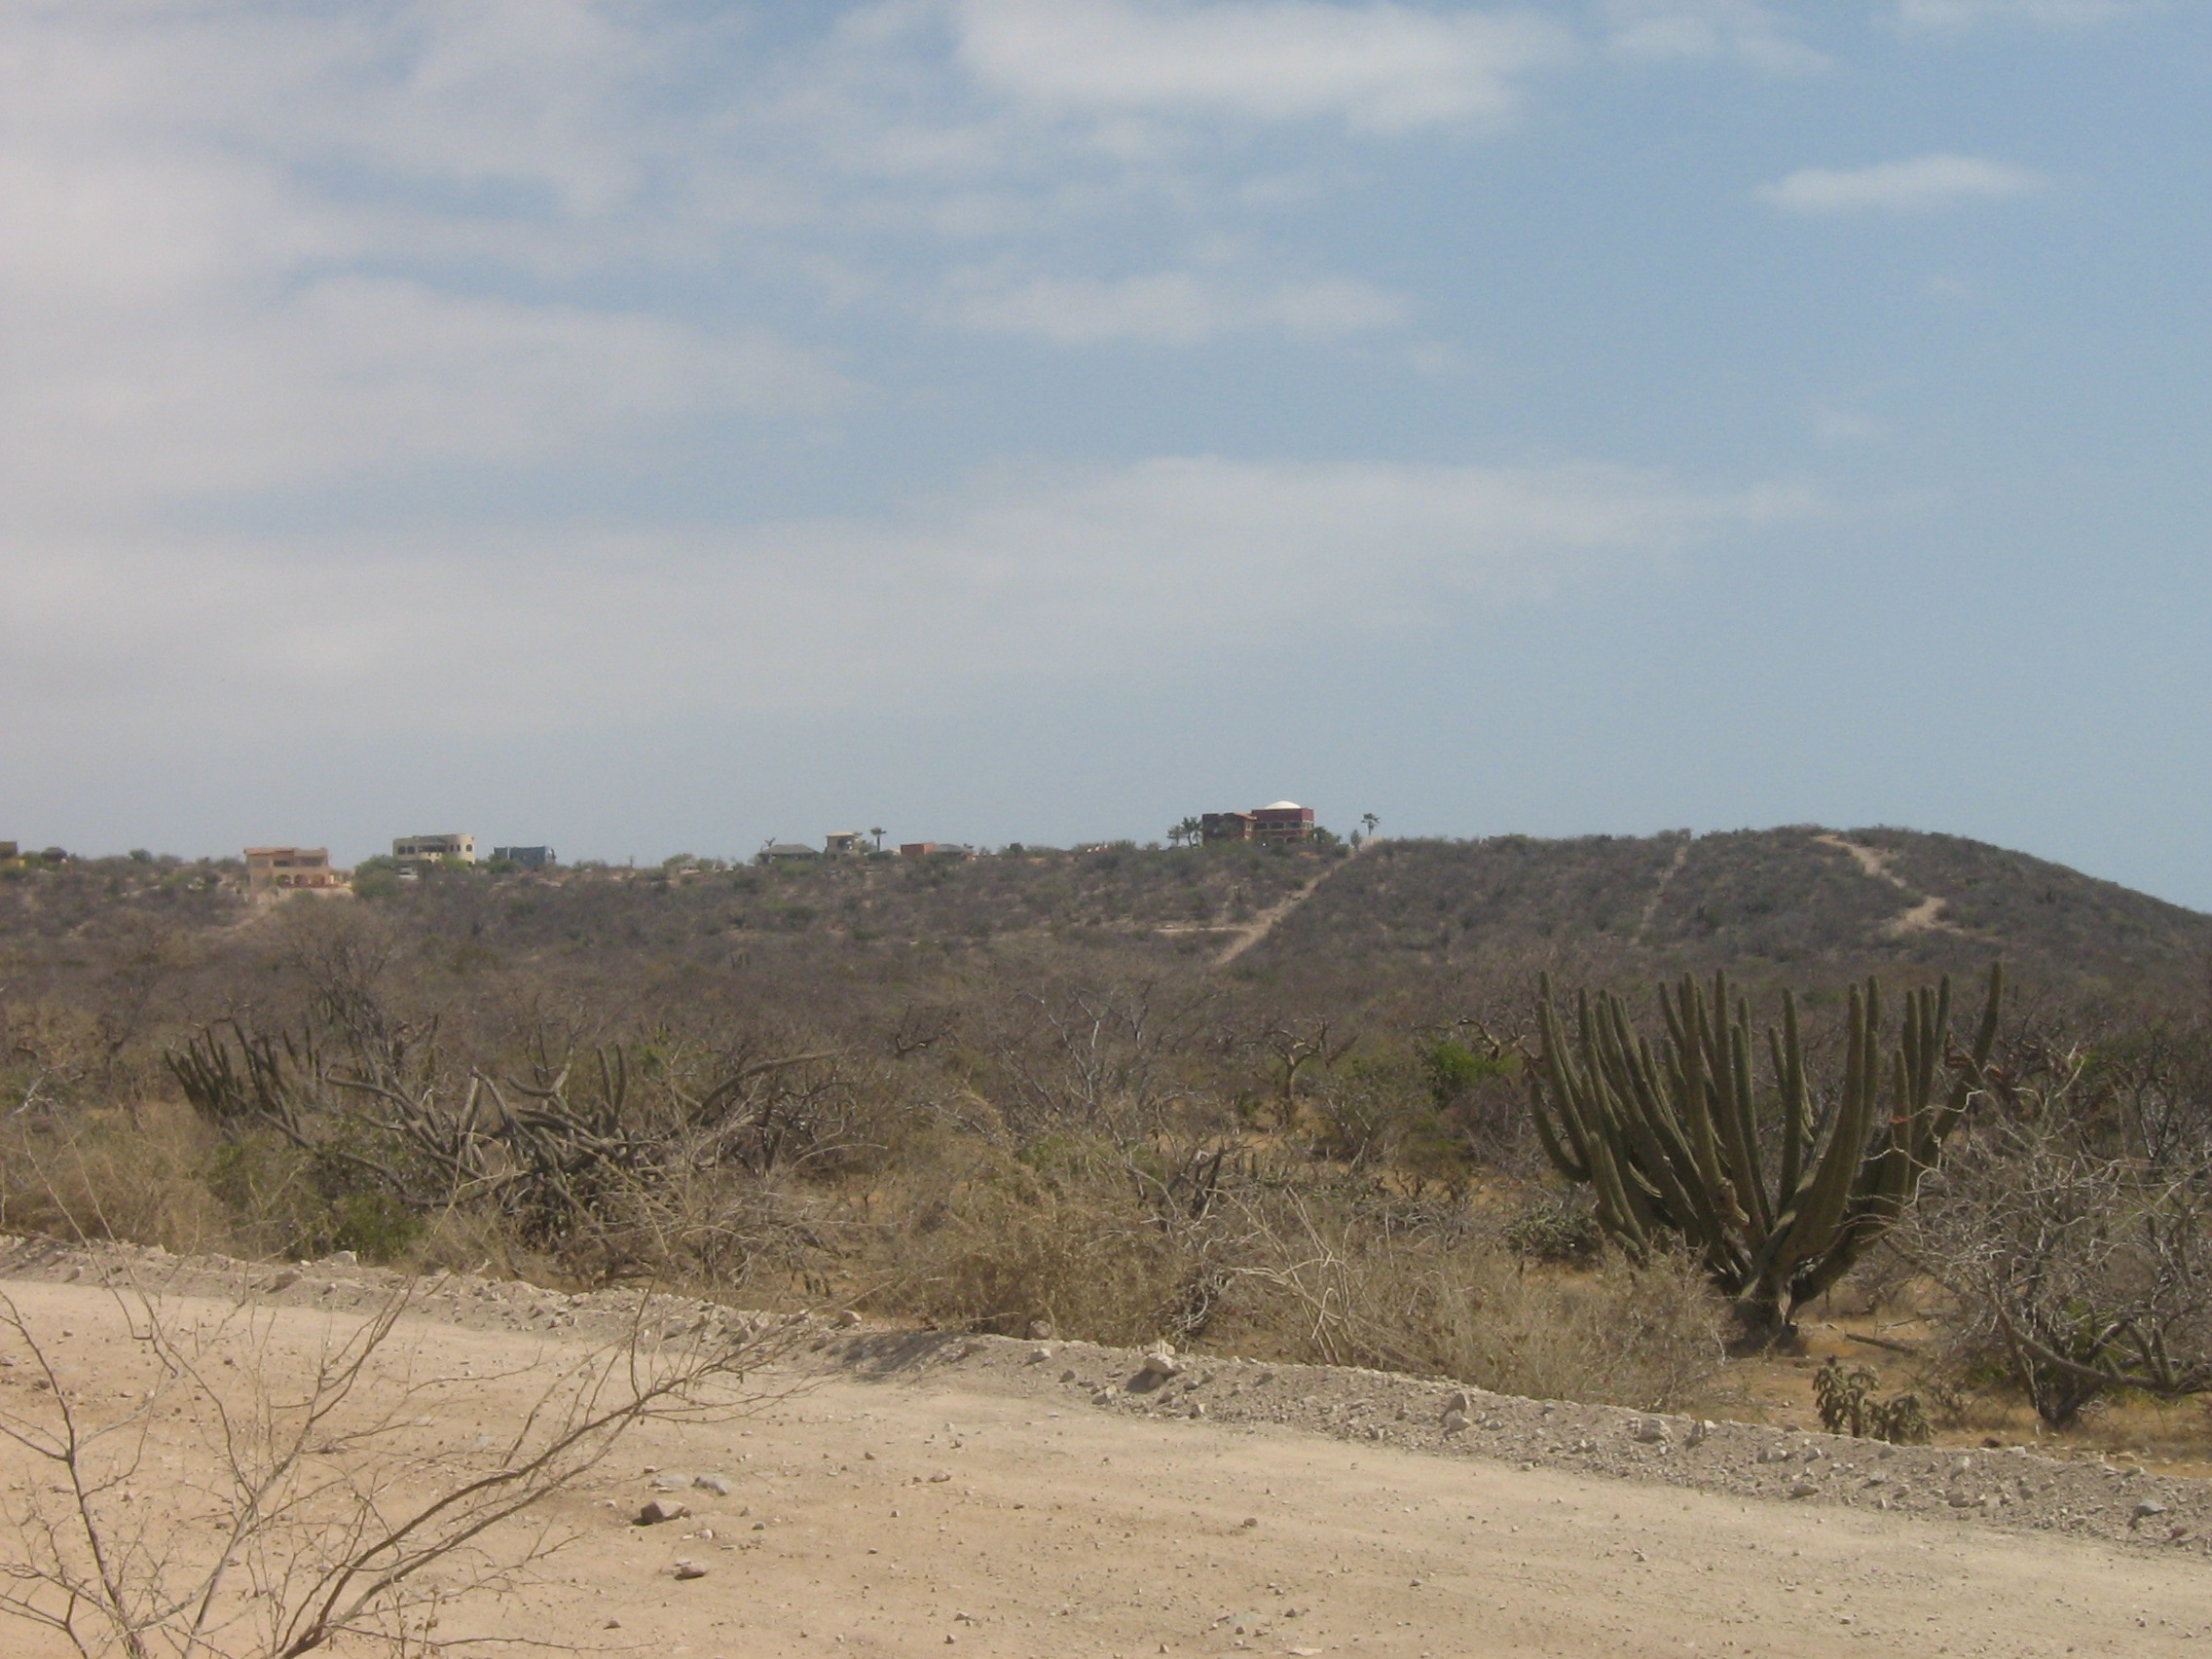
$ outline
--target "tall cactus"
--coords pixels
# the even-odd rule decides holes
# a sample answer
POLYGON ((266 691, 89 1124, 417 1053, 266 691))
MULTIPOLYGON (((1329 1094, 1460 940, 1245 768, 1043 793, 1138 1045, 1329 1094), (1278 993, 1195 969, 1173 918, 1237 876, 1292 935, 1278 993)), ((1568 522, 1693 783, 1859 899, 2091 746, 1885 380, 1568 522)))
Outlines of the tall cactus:
POLYGON ((1984 1012, 1970 1055, 1951 1048, 1951 982, 1907 993, 1898 1047, 1885 1060, 1880 1045, 1881 992, 1875 978, 1852 989, 1841 1085, 1820 1089, 1808 1081, 1795 997, 1786 994, 1782 1029, 1767 1029, 1772 1117, 1779 1119, 1779 1147, 1762 1138, 1754 1092, 1750 1009, 1716 974, 1710 998, 1692 977, 1658 992, 1668 1033, 1660 1050, 1633 1028, 1623 1000, 1607 992, 1578 994, 1574 1037, 1563 1030, 1548 975, 1542 981, 1541 1056, 1530 1075, 1532 1117, 1546 1153, 1565 1177, 1593 1187, 1600 1222, 1610 1235, 1637 1253, 1670 1233, 1687 1242, 1755 1328, 1786 1327, 1792 1310, 1835 1282, 1904 1205, 1963 1115, 1995 1043, 2003 986, 2002 965, 1991 967, 1984 1012))

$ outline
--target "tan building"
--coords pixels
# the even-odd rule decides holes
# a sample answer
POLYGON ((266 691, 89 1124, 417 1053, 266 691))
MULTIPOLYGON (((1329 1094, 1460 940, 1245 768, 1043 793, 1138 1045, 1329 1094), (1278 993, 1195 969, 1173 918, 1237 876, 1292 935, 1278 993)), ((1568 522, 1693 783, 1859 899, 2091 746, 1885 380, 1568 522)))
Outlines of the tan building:
POLYGON ((404 862, 430 859, 441 859, 463 863, 476 863, 476 852, 473 834, 444 833, 396 838, 392 844, 392 858, 404 862))
POLYGON ((350 891, 350 871, 332 867, 327 848, 273 847, 249 847, 244 849, 248 890, 250 896, 265 896, 298 890, 322 892, 350 891))

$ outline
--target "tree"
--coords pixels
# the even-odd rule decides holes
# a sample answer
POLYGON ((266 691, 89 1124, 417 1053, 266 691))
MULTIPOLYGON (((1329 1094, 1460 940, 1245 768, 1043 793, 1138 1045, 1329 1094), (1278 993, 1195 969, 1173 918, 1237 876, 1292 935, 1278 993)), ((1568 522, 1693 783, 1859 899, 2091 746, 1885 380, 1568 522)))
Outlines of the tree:
POLYGON ((1360 821, 1365 828, 1368 836, 1372 838, 1380 821, 1378 816, 1372 812, 1362 814, 1360 821))
POLYGON ((882 848, 882 839, 887 831, 884 828, 875 827, 870 829, 869 833, 873 837, 876 851, 880 852, 882 848))
POLYGON ((1197 845, 1202 837, 1203 830, 1202 820, 1195 815, 1190 815, 1178 822, 1168 832, 1168 838, 1172 843, 1197 845))

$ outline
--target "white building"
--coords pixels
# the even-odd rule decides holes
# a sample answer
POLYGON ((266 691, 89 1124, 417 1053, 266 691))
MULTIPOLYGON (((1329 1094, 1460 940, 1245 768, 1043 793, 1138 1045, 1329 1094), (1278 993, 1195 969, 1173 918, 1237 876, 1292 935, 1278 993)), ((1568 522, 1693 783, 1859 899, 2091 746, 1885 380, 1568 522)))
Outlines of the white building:
POLYGON ((392 857, 401 861, 443 859, 463 863, 476 863, 476 853, 473 835, 461 833, 444 833, 396 838, 392 844, 392 857))

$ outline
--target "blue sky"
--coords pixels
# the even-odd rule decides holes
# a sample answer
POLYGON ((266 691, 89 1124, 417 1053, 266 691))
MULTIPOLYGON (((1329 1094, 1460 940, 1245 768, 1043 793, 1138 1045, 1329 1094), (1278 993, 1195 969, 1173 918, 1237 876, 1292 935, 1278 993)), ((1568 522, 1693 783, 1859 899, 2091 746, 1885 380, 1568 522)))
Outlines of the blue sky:
POLYGON ((1390 833, 1625 832, 1802 822, 1902 824, 1993 839, 2212 908, 2211 395, 2212 7, 2112 0, 1558 0, 1515 6, 1262 0, 923 0, 773 7, 631 0, 20 0, 0 14, 0 834, 92 851, 323 841, 350 860, 404 832, 450 828, 598 857, 724 854, 852 826, 977 843, 1157 836, 1187 812, 1295 797, 1343 829, 1373 810, 1390 833))

